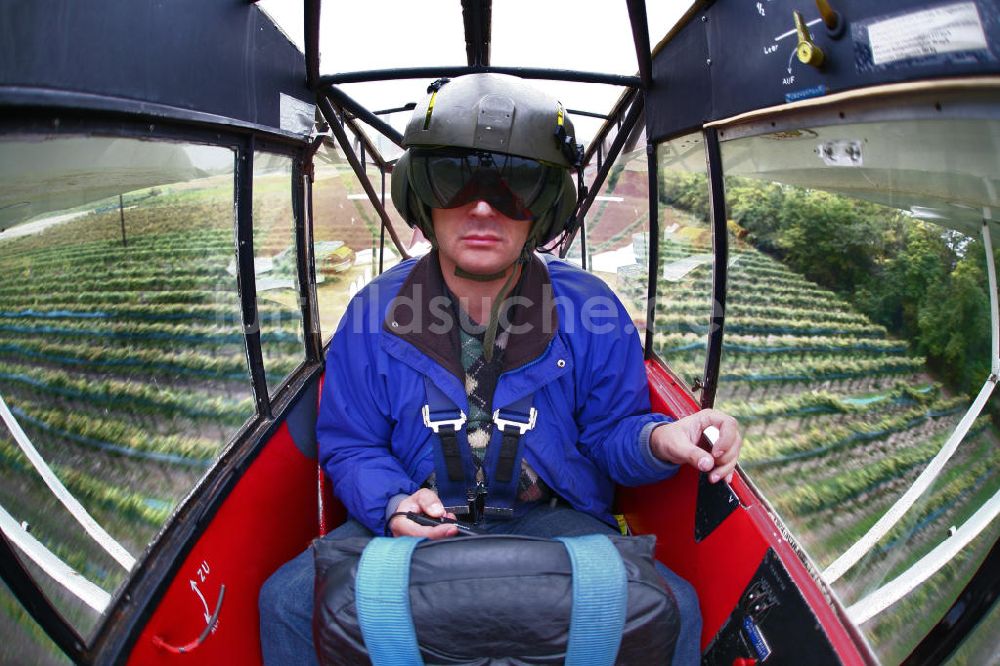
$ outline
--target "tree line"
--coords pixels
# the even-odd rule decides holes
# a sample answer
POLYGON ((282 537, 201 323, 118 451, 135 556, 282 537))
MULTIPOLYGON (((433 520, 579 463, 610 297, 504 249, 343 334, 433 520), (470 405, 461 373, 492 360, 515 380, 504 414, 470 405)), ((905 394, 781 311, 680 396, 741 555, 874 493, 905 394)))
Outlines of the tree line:
MULTIPOLYGON (((866 316, 908 342, 912 352, 926 357, 930 367, 948 386, 971 397, 978 392, 990 370, 991 326, 986 262, 981 240, 923 221, 903 211, 827 192, 741 178, 726 178, 727 217, 730 230, 736 237, 779 260, 791 269, 844 297, 866 316)), ((665 171, 660 177, 659 204, 683 209, 707 222, 709 206, 705 174, 665 171)), ((1000 409, 993 407, 994 420, 1000 415, 1000 409)))

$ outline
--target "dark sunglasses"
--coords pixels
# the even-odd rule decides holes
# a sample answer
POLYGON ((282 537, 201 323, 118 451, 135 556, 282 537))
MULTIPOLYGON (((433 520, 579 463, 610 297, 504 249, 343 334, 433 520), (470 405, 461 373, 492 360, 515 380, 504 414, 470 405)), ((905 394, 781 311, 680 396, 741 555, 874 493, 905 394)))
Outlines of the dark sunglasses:
POLYGON ((563 182, 563 169, 534 160, 495 152, 458 149, 430 149, 412 148, 410 160, 410 186, 423 203, 432 208, 454 208, 482 199, 505 216, 518 220, 535 219, 555 203, 561 191, 563 182))

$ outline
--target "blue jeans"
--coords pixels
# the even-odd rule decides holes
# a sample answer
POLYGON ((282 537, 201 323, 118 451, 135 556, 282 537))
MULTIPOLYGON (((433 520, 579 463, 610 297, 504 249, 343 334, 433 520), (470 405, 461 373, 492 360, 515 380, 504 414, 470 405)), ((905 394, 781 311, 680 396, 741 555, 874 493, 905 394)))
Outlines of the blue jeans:
MULTIPOLYGON (((276 666, 316 664, 317 659, 313 642, 312 627, 314 580, 314 563, 311 548, 307 550, 277 570, 263 585, 259 598, 261 641, 264 663, 276 666)), ((598 533, 617 533, 614 529, 593 517, 561 504, 554 507, 542 505, 513 520, 486 520, 484 528, 495 534, 520 534, 547 538, 598 533)), ((680 618, 680 631, 672 663, 684 666, 696 666, 700 661, 701 616, 697 596, 693 587, 658 561, 657 568, 677 601, 680 618)), ((350 520, 328 534, 323 539, 339 539, 357 536, 373 536, 369 530, 356 521, 350 520)))

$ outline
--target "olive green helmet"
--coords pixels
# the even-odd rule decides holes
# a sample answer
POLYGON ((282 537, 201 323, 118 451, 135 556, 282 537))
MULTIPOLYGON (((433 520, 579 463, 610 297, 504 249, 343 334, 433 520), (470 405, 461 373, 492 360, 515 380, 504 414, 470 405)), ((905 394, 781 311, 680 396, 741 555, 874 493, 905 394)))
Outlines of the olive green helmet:
POLYGON ((567 229, 577 198, 577 189, 570 172, 580 167, 584 150, 576 141, 573 124, 561 103, 517 77, 486 73, 437 80, 428 89, 428 97, 417 105, 402 138, 405 151, 393 168, 391 192, 393 203, 410 226, 416 226, 434 243, 430 208, 451 208, 480 197, 511 218, 534 220, 528 251, 545 245, 567 229))

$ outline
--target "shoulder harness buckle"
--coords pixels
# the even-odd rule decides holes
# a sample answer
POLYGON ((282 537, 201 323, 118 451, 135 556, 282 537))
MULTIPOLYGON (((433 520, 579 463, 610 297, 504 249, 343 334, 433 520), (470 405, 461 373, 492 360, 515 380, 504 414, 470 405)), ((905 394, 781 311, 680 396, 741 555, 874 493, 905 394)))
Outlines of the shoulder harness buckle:
MULTIPOLYGON (((444 418, 432 420, 432 416, 429 404, 425 404, 421 411, 424 425, 436 433, 440 433, 440 429, 445 426, 452 426, 454 432, 460 431, 466 422, 466 414, 460 409, 456 409, 458 416, 454 417, 455 411, 449 413, 454 418, 444 418)), ((433 416, 445 416, 450 415, 437 412, 433 416)))
POLYGON ((534 407, 530 407, 527 416, 528 421, 517 420, 513 417, 524 417, 524 414, 513 413, 506 410, 496 409, 493 414, 493 421, 501 432, 507 432, 507 426, 518 429, 518 435, 522 435, 535 427, 537 418, 537 411, 534 407), (501 415, 502 411, 505 414, 501 415))

